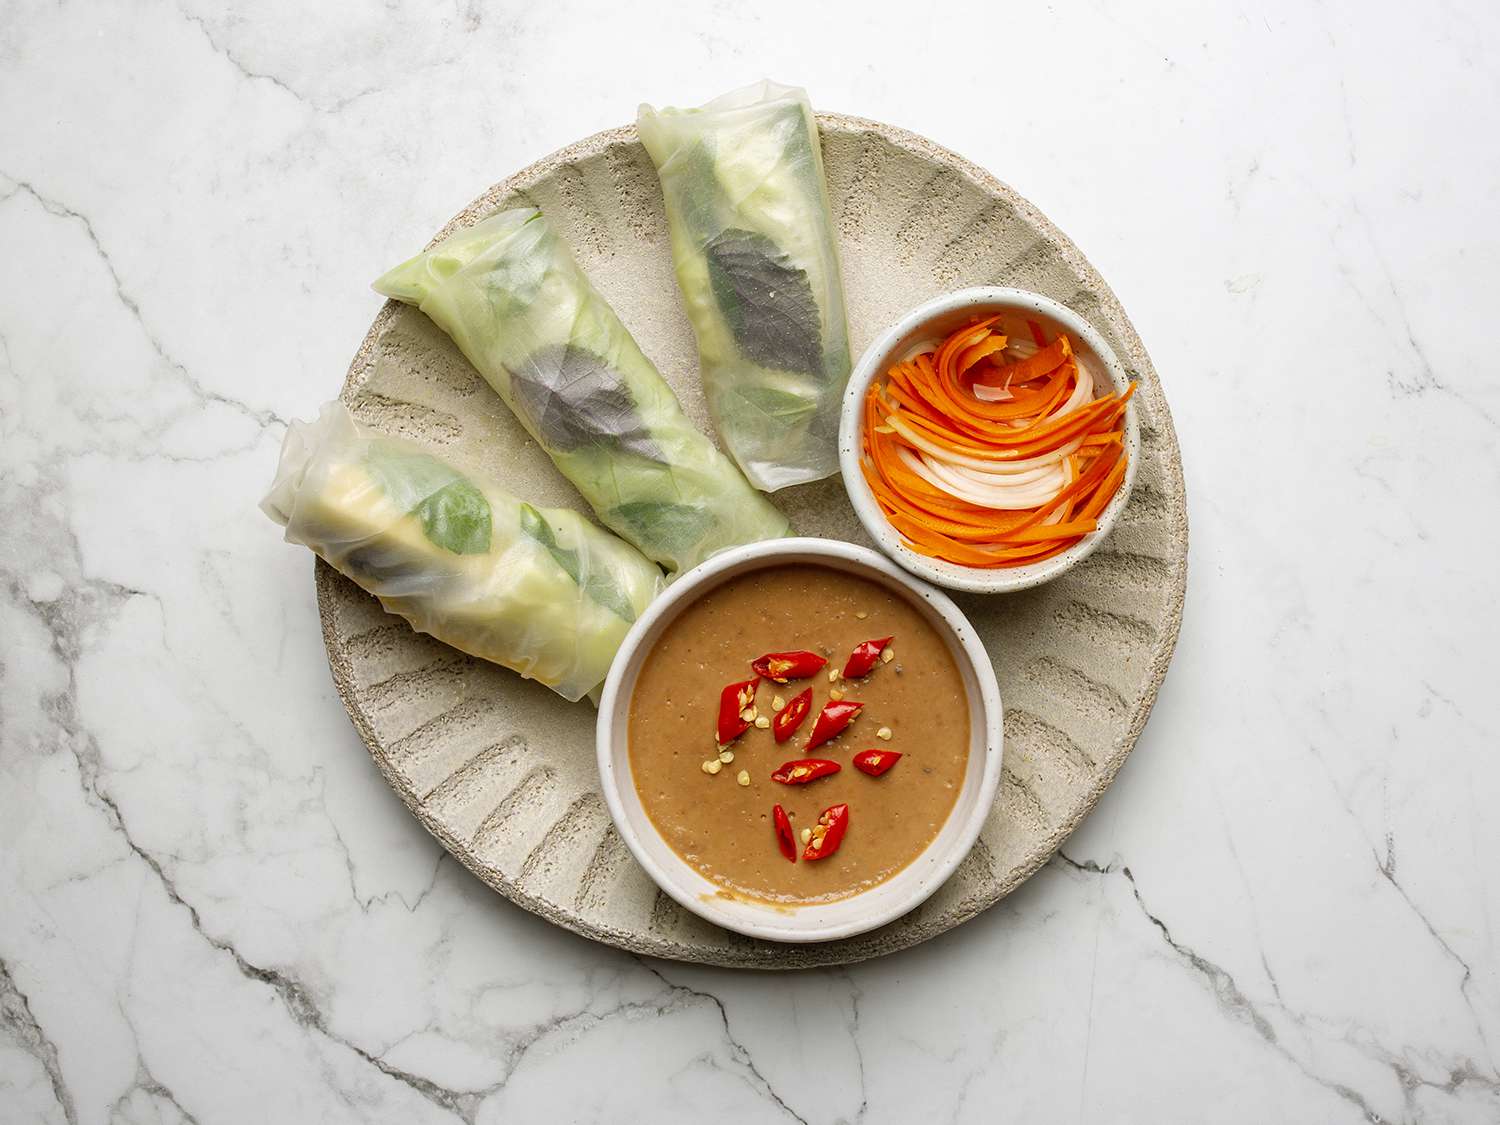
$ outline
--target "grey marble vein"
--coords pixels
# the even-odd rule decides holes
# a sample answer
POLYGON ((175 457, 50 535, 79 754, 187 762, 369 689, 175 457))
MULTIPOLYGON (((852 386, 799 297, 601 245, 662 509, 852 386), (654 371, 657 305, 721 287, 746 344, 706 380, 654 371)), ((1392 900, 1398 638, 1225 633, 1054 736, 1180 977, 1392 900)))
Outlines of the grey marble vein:
MULTIPOLYGON (((1281 1037, 1258 1005, 1242 991, 1228 971, 1173 937, 1166 922, 1151 911, 1130 868, 1122 863, 1100 864, 1092 860, 1075 860, 1059 850, 1055 860, 1075 871, 1102 876, 1118 873, 1126 881, 1134 901, 1143 916, 1156 929, 1167 946, 1208 983, 1221 1010, 1233 1019, 1249 1024, 1258 1035, 1310 1079, 1326 1087, 1359 1109, 1365 1120, 1378 1124, 1393 1120, 1376 1111, 1364 1095, 1349 1086, 1316 1073, 1281 1037)), ((1406 1098, 1405 1108, 1410 1114, 1416 1110, 1408 1095, 1422 1086, 1451 1094, 1466 1083, 1489 1093, 1500 1093, 1500 1081, 1491 1062, 1488 1074, 1481 1071, 1474 1059, 1462 1058, 1445 1063, 1447 1072, 1442 1082, 1422 1077, 1397 1054, 1375 1045, 1370 1053, 1394 1073, 1406 1098)), ((1267 965, 1266 969, 1278 1008, 1295 1024, 1306 1027, 1306 1019, 1287 1009, 1267 965)), ((1379 867, 1383 875, 1400 890, 1384 866, 1379 867)), ((1433 933, 1450 957, 1455 956, 1438 935, 1433 933)), ((1468 985, 1470 974, 1466 973, 1461 987, 1468 985)), ((1482 1025, 1478 1030, 1482 1041, 1482 1025)))
POLYGON ((327 104, 318 103, 303 94, 290 84, 274 74, 253 69, 245 63, 232 48, 219 39, 202 16, 184 13, 184 18, 201 32, 202 36, 214 53, 222 57, 242 76, 248 81, 265 82, 282 91, 302 105, 319 112, 334 114, 362 99, 380 91, 380 86, 370 86, 334 100, 327 104))
POLYGON ((191 375, 183 364, 169 353, 160 338, 147 322, 137 299, 131 295, 99 237, 93 223, 83 214, 47 196, 30 183, 0 171, 0 178, 12 184, 14 189, 33 198, 48 214, 73 221, 80 226, 109 276, 119 300, 139 325, 145 338, 161 360, 178 376, 200 404, 215 403, 226 406, 245 415, 262 428, 273 425, 285 427, 287 420, 270 410, 256 409, 237 399, 206 388, 191 375))
POLYGON ((26 995, 21 991, 4 961, 0 959, 0 1027, 4 1028, 7 1036, 13 1038, 25 1052, 35 1058, 44 1068, 51 1086, 52 1093, 70 1125, 78 1121, 77 1111, 61 1070, 57 1047, 40 1025, 32 1011, 26 995))
POLYGON ((1165 944, 1208 984, 1218 1006, 1231 1019, 1248 1024, 1257 1035, 1290 1061, 1310 1079, 1328 1088, 1361 1111, 1364 1119, 1376 1125, 1383 1125, 1388 1120, 1375 1111, 1358 1092, 1341 1083, 1329 1081, 1313 1072, 1281 1042, 1273 1026, 1225 969, 1174 938, 1166 923, 1147 907, 1134 876, 1128 866, 1111 864, 1101 865, 1091 860, 1075 860, 1059 850, 1055 859, 1076 871, 1099 875, 1120 874, 1128 884, 1135 903, 1144 917, 1159 933, 1165 944))
POLYGON ((688 1002, 705 1001, 714 1007, 723 1026, 724 1037, 731 1049, 734 1061, 741 1065, 747 1073, 747 1079, 756 1090, 770 1100, 784 1115, 804 1125, 808 1125, 807 1119, 793 1109, 773 1087, 757 1067, 750 1053, 741 1042, 737 1041, 732 1033, 728 1012, 723 1001, 714 993, 697 989, 671 981, 663 970, 642 957, 632 957, 634 961, 668 988, 673 996, 688 1002))

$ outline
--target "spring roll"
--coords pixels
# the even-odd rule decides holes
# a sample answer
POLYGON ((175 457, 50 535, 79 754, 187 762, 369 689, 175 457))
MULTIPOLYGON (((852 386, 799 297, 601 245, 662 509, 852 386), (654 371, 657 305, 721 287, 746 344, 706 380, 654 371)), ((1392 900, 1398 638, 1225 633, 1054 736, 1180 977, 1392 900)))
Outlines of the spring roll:
POLYGON ((536 508, 516 498, 496 482, 459 469, 412 442, 380 435, 361 427, 340 403, 325 405, 316 423, 294 423, 285 437, 276 478, 261 508, 285 529, 285 540, 305 545, 418 630, 467 653, 514 670, 575 702, 600 685, 626 632, 662 587, 662 572, 635 549, 569 510, 536 508))
POLYGON ((446 331, 607 526, 674 573, 688 569, 724 548, 788 534, 788 522, 687 419, 671 390, 536 208, 518 208, 493 215, 390 271, 374 284, 377 292, 417 306, 446 331))
POLYGON ((769 491, 826 477, 837 471, 837 438, 842 395, 851 368, 842 283, 816 124, 805 91, 766 82, 725 95, 697 109, 640 107, 637 124, 641 140, 656 167, 664 193, 677 279, 698 343, 705 394, 721 440, 754 486, 769 491))

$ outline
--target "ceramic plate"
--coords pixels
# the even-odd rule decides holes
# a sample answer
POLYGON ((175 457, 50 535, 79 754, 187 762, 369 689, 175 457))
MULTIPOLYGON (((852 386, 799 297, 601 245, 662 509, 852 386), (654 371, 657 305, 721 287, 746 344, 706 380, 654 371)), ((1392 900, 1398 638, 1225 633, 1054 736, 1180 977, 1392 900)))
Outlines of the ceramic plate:
MULTIPOLYGON (((843 264, 854 355, 904 311, 941 292, 969 285, 1009 285, 1053 296, 1091 321, 1137 380, 1143 454, 1130 502, 1109 539, 1075 571, 1043 587, 1004 596, 954 595, 987 645, 1005 702, 1006 763, 997 799, 976 845, 946 885, 917 910, 875 931, 830 943, 787 947, 711 927, 658 890, 621 842, 598 791, 593 710, 417 634, 325 564, 315 570, 320 614, 336 687, 377 764, 396 792, 446 848, 500 894, 560 925, 638 953, 733 966, 782 968, 853 961, 912 945, 945 931, 995 903, 1044 863, 1111 782, 1143 728, 1176 641, 1185 589, 1187 529, 1180 459, 1165 400, 1145 350, 1108 287, 1073 245, 1032 206, 983 170, 909 132, 849 116, 818 114, 843 264)), ((493 186, 438 233, 439 238, 495 209, 527 202, 541 207, 704 432, 712 435, 697 378, 695 345, 674 285, 664 213, 654 170, 630 127, 591 136, 493 186)), ((350 369, 342 397, 362 421, 443 447, 498 475, 535 504, 585 506, 442 332, 414 309, 390 303, 378 314, 350 369)), ((798 532, 869 544, 836 477, 774 495, 798 532)))

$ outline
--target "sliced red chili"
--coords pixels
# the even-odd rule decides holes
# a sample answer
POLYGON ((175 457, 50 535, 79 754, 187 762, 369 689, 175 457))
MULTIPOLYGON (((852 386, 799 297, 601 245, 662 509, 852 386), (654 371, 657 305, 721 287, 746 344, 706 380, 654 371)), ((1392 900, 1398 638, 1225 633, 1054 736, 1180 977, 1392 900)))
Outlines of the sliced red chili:
POLYGON ((778 846, 781 853, 788 861, 795 863, 797 858, 795 837, 788 817, 780 803, 773 807, 773 823, 778 846))
POLYGON ((813 860, 825 858, 837 851, 847 830, 849 819, 849 808, 847 804, 838 804, 828 808, 821 814, 803 853, 803 860, 813 860))
POLYGON ((846 664, 842 674, 845 679, 856 679, 864 677, 876 666, 882 652, 894 637, 889 636, 884 638, 865 641, 855 647, 846 664))
POLYGON ((860 712, 864 706, 861 702, 847 701, 831 701, 824 705, 815 722, 814 727, 806 744, 806 749, 812 749, 834 738, 846 728, 860 712))
POLYGON ((774 781, 791 785, 805 784, 841 771, 841 765, 831 760, 808 758, 788 761, 782 764, 770 777, 774 781))
POLYGON ((780 743, 789 740, 803 722, 811 709, 812 689, 808 688, 796 696, 772 717, 772 731, 776 742, 780 743))
POLYGON ((853 755, 852 764, 861 771, 871 776, 880 776, 892 767, 903 755, 899 752, 870 749, 866 749, 853 755))
POLYGON ((721 745, 729 744, 750 727, 751 721, 743 718, 741 713, 750 707, 754 700, 758 679, 750 680, 729 684, 722 690, 716 729, 717 742, 721 745))
POLYGON ((752 662, 752 668, 758 675, 784 684, 791 680, 808 678, 826 665, 827 659, 811 651, 800 650, 791 652, 769 653, 752 662))

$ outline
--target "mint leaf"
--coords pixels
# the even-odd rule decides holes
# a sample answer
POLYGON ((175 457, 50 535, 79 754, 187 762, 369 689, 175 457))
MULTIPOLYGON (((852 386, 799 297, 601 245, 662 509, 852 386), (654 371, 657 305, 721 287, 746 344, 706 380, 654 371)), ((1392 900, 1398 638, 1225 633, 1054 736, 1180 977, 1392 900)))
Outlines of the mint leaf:
POLYGON ((448 484, 423 500, 413 512, 418 518, 428 539, 438 546, 459 555, 487 553, 489 549, 492 531, 491 509, 487 500, 472 483, 461 479, 448 484))
POLYGON ((551 527, 534 507, 523 502, 520 506, 520 526, 523 533, 542 544, 576 584, 581 576, 577 552, 561 548, 551 527))
POLYGON ((825 189, 815 154, 818 139, 815 120, 811 120, 800 101, 787 106, 773 118, 774 127, 785 132, 782 159, 803 182, 812 199, 819 199, 825 189))
POLYGON ((820 372, 822 367, 821 317, 806 272, 795 267, 785 253, 763 234, 739 229, 726 229, 705 246, 711 289, 742 352, 753 362, 765 367, 802 372, 820 372))
POLYGON ((667 502, 638 501, 620 505, 608 511, 606 521, 617 520, 628 528, 633 539, 650 543, 660 554, 679 555, 690 552, 716 521, 712 513, 699 507, 667 502))
POLYGON ((554 530, 534 507, 523 502, 520 506, 520 524, 522 532, 542 545, 554 560, 591 599, 626 622, 634 622, 636 615, 632 604, 607 576, 591 572, 586 581, 581 581, 581 564, 577 551, 564 548, 558 543, 554 530))
POLYGON ((704 238, 711 232, 721 229, 722 224, 718 219, 718 196, 722 194, 717 178, 715 158, 705 139, 700 138, 692 143, 690 147, 673 157, 673 177, 678 185, 677 201, 682 223, 696 240, 704 238))
POLYGON ((547 276, 547 259, 544 254, 535 251, 534 244, 514 249, 511 244, 523 236, 531 243, 538 241, 529 231, 519 230, 505 240, 506 253, 471 269, 471 273, 484 273, 473 278, 475 286, 489 304, 496 320, 522 315, 535 301, 547 276))
POLYGON ((748 404, 763 414, 791 424, 795 423, 816 410, 819 405, 817 399, 805 393, 766 386, 749 386, 735 387, 735 393, 748 404))
POLYGON ((621 376, 600 357, 570 344, 543 348, 530 356, 523 367, 511 371, 511 389, 514 409, 549 448, 564 452, 600 445, 630 452, 648 460, 661 461, 663 456, 621 376))
POLYGON ((392 443, 374 442, 367 451, 365 465, 380 487, 399 509, 417 517, 427 538, 438 547, 459 555, 487 553, 492 531, 492 517, 489 502, 476 487, 451 467, 426 454, 410 451, 392 443))

